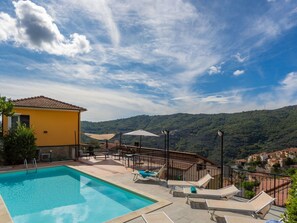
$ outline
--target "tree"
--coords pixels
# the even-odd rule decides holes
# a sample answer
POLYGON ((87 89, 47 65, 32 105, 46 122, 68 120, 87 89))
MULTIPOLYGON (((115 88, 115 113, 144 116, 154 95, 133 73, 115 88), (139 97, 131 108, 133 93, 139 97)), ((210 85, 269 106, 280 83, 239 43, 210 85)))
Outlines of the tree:
MULTIPOLYGON (((2 115, 11 116, 14 114, 13 109, 13 105, 11 101, 5 97, 4 96, 0 96, 0 117, 1 119, 2 115)), ((3 130, 1 131, 0 132, 0 164, 2 160, 3 146, 3 130)))
POLYGON ((292 159, 289 157, 287 157, 285 161, 285 165, 287 166, 294 165, 295 164, 293 159, 292 159))
POLYGON ((297 192, 296 194, 297 188, 297 173, 295 173, 292 177, 292 185, 289 192, 289 197, 286 206, 286 210, 284 216, 284 222, 287 223, 296 223, 297 221, 297 192))
POLYGON ((31 159, 35 157, 36 153, 36 144, 35 142, 36 140, 33 129, 26 127, 26 125, 19 124, 16 128, 11 129, 8 134, 4 136, 4 158, 7 164, 19 164, 23 163, 24 159, 31 159))
POLYGON ((271 173, 279 174, 280 172, 280 164, 278 163, 276 163, 272 166, 271 173))
POLYGON ((13 109, 13 104, 10 99, 5 98, 7 97, 1 96, 0 97, 0 115, 12 116, 14 114, 13 109))

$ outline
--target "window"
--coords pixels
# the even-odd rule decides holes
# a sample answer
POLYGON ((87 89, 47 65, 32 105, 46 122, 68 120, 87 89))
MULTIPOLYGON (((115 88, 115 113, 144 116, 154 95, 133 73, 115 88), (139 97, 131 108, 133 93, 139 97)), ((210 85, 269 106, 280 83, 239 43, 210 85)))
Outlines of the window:
POLYGON ((17 115, 15 115, 11 117, 11 128, 16 128, 19 121, 19 116, 17 115))
POLYGON ((11 116, 13 117, 8 117, 8 126, 9 130, 11 128, 16 128, 18 124, 19 123, 24 124, 28 127, 30 127, 30 116, 28 115, 20 115, 16 114, 16 115, 11 116))
POLYGON ((30 116, 28 115, 20 115, 20 123, 23 124, 24 124, 28 127, 30 127, 30 116))

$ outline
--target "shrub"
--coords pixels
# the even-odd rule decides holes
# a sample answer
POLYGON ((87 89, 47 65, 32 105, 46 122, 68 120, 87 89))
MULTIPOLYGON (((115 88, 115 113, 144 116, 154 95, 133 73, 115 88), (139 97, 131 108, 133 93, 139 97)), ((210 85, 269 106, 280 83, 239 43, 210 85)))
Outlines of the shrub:
POLYGON ((286 174, 291 176, 295 174, 296 172, 297 174, 297 170, 294 168, 290 168, 286 170, 285 173, 286 174))
POLYGON ((36 153, 36 145, 35 143, 36 139, 34 136, 34 131, 26 126, 27 125, 20 125, 20 124, 15 128, 10 130, 8 135, 4 136, 4 157, 6 164, 19 164, 23 163, 24 159, 29 159, 29 160, 35 157, 36 153))
POLYGON ((242 182, 242 186, 244 189, 244 196, 249 199, 255 196, 257 194, 254 192, 254 188, 260 185, 260 182, 256 180, 254 181, 246 181, 242 182))
POLYGON ((245 197, 246 198, 250 199, 253 198, 255 196, 255 192, 253 191, 247 190, 246 189, 244 193, 245 197))
POLYGON ((254 182, 250 181, 246 181, 242 182, 242 187, 246 190, 252 191, 254 187, 255 183, 254 185, 254 182))
POLYGON ((296 223, 297 221, 297 173, 295 173, 292 177, 292 184, 291 188, 289 192, 289 197, 286 206, 286 210, 284 216, 284 222, 287 223, 296 223))

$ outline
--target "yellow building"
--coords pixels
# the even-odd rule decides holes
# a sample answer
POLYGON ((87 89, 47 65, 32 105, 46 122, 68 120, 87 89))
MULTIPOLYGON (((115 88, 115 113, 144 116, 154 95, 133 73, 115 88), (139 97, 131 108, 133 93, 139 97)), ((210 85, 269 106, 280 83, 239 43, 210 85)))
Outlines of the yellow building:
POLYGON ((11 117, 2 117, 2 125, 4 135, 8 133, 9 129, 15 127, 18 122, 23 123, 32 128, 34 131, 36 139, 36 143, 40 151, 40 159, 47 159, 50 154, 50 158, 58 159, 73 158, 75 155, 73 149, 78 147, 80 143, 80 137, 81 133, 80 128, 80 119, 81 113, 87 109, 39 95, 36 97, 27 98, 11 101, 14 105, 14 115, 11 117))

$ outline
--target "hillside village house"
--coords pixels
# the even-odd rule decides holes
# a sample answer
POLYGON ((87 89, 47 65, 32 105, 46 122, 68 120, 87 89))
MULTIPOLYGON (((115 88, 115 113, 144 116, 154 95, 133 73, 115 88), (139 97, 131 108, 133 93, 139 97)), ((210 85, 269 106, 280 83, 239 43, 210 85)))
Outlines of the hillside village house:
POLYGON ((266 166, 266 169, 270 171, 273 166, 277 164, 279 164, 280 167, 284 167, 286 159, 290 158, 291 159, 295 159, 297 156, 297 148, 288 148, 286 149, 268 153, 264 152, 263 153, 253 154, 248 157, 248 163, 256 161, 267 162, 266 166))
POLYGON ((2 116, 2 123, 3 135, 7 134, 10 129, 16 126, 18 122, 23 123, 30 127, 34 130, 36 141, 39 151, 38 155, 40 160, 63 159, 74 159, 76 156, 77 149, 80 144, 81 126, 80 128, 81 112, 86 111, 85 108, 80 107, 43 96, 42 96, 13 100, 14 108, 14 115, 11 117, 2 116))

